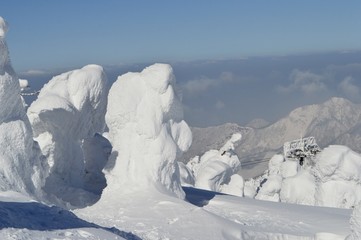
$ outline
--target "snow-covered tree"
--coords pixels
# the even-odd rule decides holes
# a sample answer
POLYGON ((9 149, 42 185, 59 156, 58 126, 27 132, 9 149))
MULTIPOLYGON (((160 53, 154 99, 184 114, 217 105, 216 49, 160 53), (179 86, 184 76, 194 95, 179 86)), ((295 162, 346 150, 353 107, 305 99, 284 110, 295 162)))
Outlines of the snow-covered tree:
POLYGON ((18 78, 11 65, 8 49, 5 40, 7 29, 6 22, 0 16, 0 166, 0 191, 10 190, 22 192, 35 193, 41 183, 40 169, 42 165, 38 162, 39 158, 36 143, 33 142, 33 137, 31 128, 20 94, 20 87, 18 78))
POLYGON ((237 155, 234 151, 239 144, 242 136, 240 133, 235 133, 225 144, 220 150, 208 150, 203 156, 199 157, 198 156, 190 160, 187 165, 190 170, 192 171, 195 178, 195 187, 208 190, 227 193, 240 196, 243 196, 243 187, 244 185, 243 178, 237 174, 241 167, 240 161, 237 155))
POLYGON ((187 124, 183 119, 183 112, 180 93, 176 87, 175 79, 171 66, 166 64, 155 64, 146 68, 141 73, 128 73, 120 76, 110 89, 106 117, 106 122, 109 129, 109 139, 113 146, 113 151, 106 172, 107 185, 100 202, 109 198, 115 198, 132 191, 158 191, 183 198, 184 193, 181 187, 179 170, 176 160, 181 153, 189 148, 192 138, 191 132, 187 124))
POLYGON ((102 140, 100 135, 95 136, 96 133, 102 133, 105 126, 105 122, 104 118, 106 109, 108 88, 107 87, 107 79, 102 67, 97 65, 88 65, 83 68, 67 72, 53 78, 42 88, 38 97, 31 105, 28 109, 28 114, 34 133, 34 137, 39 143, 42 153, 46 158, 50 169, 45 173, 47 176, 44 190, 48 193, 57 197, 76 206, 83 206, 91 199, 95 200, 100 196, 92 196, 100 194, 102 188, 105 187, 105 179, 101 174, 101 169, 93 167, 99 165, 104 166, 108 156, 102 150, 99 146, 104 144, 105 139, 102 140), (95 181, 91 189, 86 181, 91 179, 95 181), (94 193, 84 191, 85 187, 94 193), (93 153, 96 148, 99 152, 93 153), (92 163, 97 160, 101 163, 92 163), (91 171, 96 169, 97 173, 91 171), (97 185, 99 189, 94 189, 97 185), (89 169, 85 169, 87 165, 89 169), (99 179, 95 178, 97 175, 99 179))

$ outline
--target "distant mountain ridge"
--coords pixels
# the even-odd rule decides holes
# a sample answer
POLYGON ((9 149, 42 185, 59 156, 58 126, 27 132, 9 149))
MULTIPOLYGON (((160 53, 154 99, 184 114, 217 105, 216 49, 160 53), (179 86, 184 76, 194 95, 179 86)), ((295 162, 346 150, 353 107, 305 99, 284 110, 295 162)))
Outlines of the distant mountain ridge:
POLYGON ((309 105, 297 108, 289 113, 288 115, 272 124, 262 128, 246 127, 242 127, 237 124, 228 123, 219 126, 204 128, 192 128, 193 136, 193 143, 190 149, 183 157, 183 161, 188 161, 192 156, 199 155, 210 149, 219 149, 231 136, 235 132, 241 132, 243 136, 242 142, 236 151, 244 166, 243 170, 245 177, 252 177, 260 174, 267 168, 267 160, 275 154, 281 152, 284 142, 296 139, 303 137, 314 136, 319 146, 322 148, 332 144, 346 145, 357 152, 361 152, 361 104, 355 104, 344 98, 333 98, 320 104, 309 105))

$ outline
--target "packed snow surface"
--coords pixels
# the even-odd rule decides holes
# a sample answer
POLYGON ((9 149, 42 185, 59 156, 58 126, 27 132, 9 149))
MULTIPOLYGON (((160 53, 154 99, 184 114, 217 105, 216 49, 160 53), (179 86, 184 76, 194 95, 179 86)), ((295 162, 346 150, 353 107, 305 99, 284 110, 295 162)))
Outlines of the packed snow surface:
POLYGON ((226 195, 193 188, 184 188, 187 200, 193 203, 193 205, 182 200, 171 196, 155 192, 138 192, 132 195, 126 195, 118 199, 117 203, 76 210, 75 214, 79 217, 102 226, 113 226, 126 232, 131 232, 142 239, 246 239, 272 239, 276 240, 283 239, 306 240, 316 239, 339 240, 343 239, 351 233, 349 223, 351 210, 318 207, 260 201, 248 198, 226 195))

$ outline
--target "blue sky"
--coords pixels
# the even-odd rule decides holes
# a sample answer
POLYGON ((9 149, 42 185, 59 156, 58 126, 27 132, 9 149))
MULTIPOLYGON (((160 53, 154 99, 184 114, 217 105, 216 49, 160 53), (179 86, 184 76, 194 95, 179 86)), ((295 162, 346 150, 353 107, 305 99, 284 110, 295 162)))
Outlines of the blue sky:
POLYGON ((29 79, 34 89, 38 87, 56 74, 92 63, 99 64, 106 68, 110 81, 114 81, 117 76, 129 71, 140 71, 144 67, 155 62, 172 63, 179 85, 183 88, 186 120, 193 126, 207 126, 230 122, 244 124, 255 118, 263 118, 272 122, 283 116, 296 107, 306 104, 319 103, 333 96, 345 97, 357 103, 361 102, 361 1, 310 0, 296 1, 238 1, 192 0, 174 1, 164 0, 148 1, 134 0, 130 1, 112 0, 103 1, 85 0, 70 1, 40 0, 25 1, 19 0, 1 0, 0 14, 10 25, 7 40, 13 65, 20 77, 29 79))
POLYGON ((129 1, 113 0, 102 1, 86 0, 69 1, 41 0, 26 1, 20 0, 2 0, 0 14, 10 23, 10 31, 8 35, 8 43, 11 49, 14 64, 17 69, 22 70, 37 68, 45 68, 68 67, 74 65, 82 65, 92 62, 102 64, 111 64, 164 61, 186 61, 200 59, 225 59, 249 56, 280 55, 304 52, 361 49, 361 13, 361 2, 352 0, 348 1, 238 1, 192 0, 176 1, 156 0, 158 1, 136 0, 129 1))

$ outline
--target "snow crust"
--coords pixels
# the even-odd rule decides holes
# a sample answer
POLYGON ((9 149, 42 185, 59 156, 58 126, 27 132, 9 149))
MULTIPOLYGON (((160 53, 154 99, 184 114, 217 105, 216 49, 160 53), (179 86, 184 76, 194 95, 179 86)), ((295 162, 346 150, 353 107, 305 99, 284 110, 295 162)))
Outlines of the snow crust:
POLYGON ((19 81, 16 74, 11 65, 8 49, 4 38, 7 28, 4 19, 0 17, 0 105, 0 166, 0 191, 5 191, 9 190, 34 194, 41 183, 39 172, 41 167, 39 161, 37 147, 33 140, 32 130, 21 99, 19 81))
POLYGON ((106 122, 109 129, 109 139, 113 147, 111 157, 106 169, 107 186, 100 201, 110 198, 115 199, 120 197, 128 192, 141 191, 152 189, 184 199, 184 193, 181 187, 179 169, 176 159, 189 148, 192 138, 191 130, 183 119, 183 112, 180 93, 176 86, 175 76, 170 65, 166 64, 155 64, 145 68, 141 73, 128 73, 120 76, 110 89, 106 117, 106 122))
MULTIPOLYGON (((39 143, 42 153, 47 158, 48 168, 43 175, 47 176, 44 190, 49 194, 54 195, 59 198, 76 206, 82 205, 85 200, 93 198, 86 191, 82 191, 87 180, 101 175, 101 171, 100 167, 92 167, 98 165, 105 165, 104 163, 107 159, 106 155, 95 155, 88 152, 96 150, 102 151, 97 146, 102 137, 94 134, 103 132, 105 125, 104 115, 106 110, 108 89, 106 85, 107 79, 102 67, 97 65, 88 65, 83 68, 67 72, 53 78, 42 88, 36 101, 34 101, 28 109, 28 114, 33 130, 35 139, 39 143), (90 170, 85 168, 90 166, 90 170), (89 178, 89 174, 94 176, 89 178), (98 161, 102 163, 95 163, 98 161)), ((103 183, 99 185, 104 187, 105 180, 103 175, 103 183)), ((97 189, 93 194, 97 194, 102 191, 97 189)))

